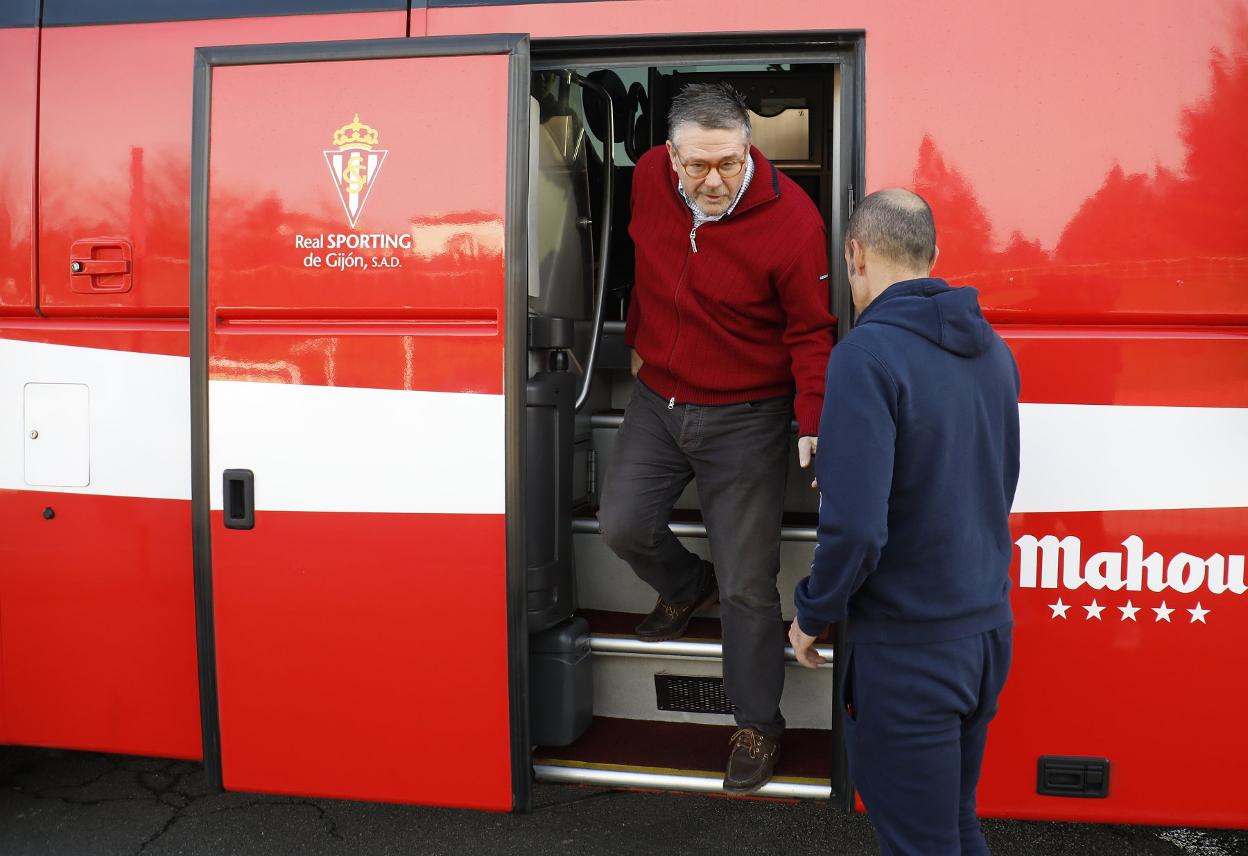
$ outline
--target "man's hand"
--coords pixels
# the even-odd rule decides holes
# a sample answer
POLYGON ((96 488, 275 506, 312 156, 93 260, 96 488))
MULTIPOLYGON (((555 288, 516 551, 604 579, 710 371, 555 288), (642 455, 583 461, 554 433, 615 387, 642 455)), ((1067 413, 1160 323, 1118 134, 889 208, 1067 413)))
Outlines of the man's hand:
MULTIPOLYGON (((813 461, 817 451, 818 440, 817 436, 808 436, 800 436, 797 442, 799 459, 799 463, 802 468, 808 468, 813 461)), ((817 488, 817 480, 812 479, 811 488, 817 488)))
POLYGON ((631 371, 633 376, 636 377, 643 365, 643 361, 635 350, 630 350, 630 357, 631 371))
POLYGON ((807 668, 815 669, 828 661, 814 649, 815 637, 805 634, 801 629, 795 617, 789 630, 788 637, 799 664, 807 668))

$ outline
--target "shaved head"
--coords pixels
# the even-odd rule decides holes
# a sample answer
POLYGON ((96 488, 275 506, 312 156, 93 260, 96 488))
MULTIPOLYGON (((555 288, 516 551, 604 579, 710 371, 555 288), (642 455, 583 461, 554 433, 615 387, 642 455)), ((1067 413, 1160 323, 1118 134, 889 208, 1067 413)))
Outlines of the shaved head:
POLYGON ((888 188, 870 194, 855 208, 847 229, 845 238, 846 246, 852 238, 893 264, 913 270, 929 270, 935 259, 936 247, 936 232, 932 212, 926 201, 916 193, 900 188, 888 188))

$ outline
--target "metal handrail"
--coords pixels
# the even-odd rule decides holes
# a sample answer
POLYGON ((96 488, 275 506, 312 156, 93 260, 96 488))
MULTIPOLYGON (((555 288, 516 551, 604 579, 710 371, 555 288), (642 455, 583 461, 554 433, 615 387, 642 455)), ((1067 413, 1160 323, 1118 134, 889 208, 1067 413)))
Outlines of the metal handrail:
POLYGON ((603 187, 599 247, 600 251, 593 314, 593 332, 585 365, 582 386, 575 399, 575 409, 578 413, 587 401, 591 389, 594 368, 602 329, 607 279, 610 255, 611 217, 613 211, 614 145, 615 124, 614 119, 614 103, 610 94, 599 84, 577 73, 571 73, 568 79, 599 94, 606 102, 606 136, 603 141, 603 187))
MULTIPOLYGON (((593 653, 636 656, 656 656, 723 660, 722 642, 682 640, 652 642, 629 636, 590 635, 590 649, 593 653)), ((818 668, 832 669, 834 652, 831 647, 815 647, 816 652, 828 661, 818 668)), ((796 656, 791 646, 785 646, 784 655, 786 660, 796 662, 796 656)))
MULTIPOLYGON (((624 770, 576 766, 564 766, 557 763, 535 763, 533 769, 538 782, 588 785, 612 788, 629 788, 708 793, 723 793, 723 777, 712 774, 705 775, 651 772, 640 770, 624 770)), ((807 781, 794 781, 781 778, 770 780, 756 795, 760 797, 814 799, 828 800, 831 796, 831 785, 807 781)))

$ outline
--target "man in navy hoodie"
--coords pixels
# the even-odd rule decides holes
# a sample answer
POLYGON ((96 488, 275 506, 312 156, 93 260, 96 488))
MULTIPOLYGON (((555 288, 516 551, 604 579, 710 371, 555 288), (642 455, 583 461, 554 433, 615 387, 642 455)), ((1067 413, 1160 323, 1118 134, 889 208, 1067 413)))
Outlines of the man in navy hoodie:
POLYGON ((850 773, 876 829, 883 856, 968 856, 988 853, 976 816, 975 795, 987 734, 1010 664, 1012 617, 1008 596, 1012 543, 1007 521, 1019 474, 1018 371, 1009 349, 982 317, 975 288, 956 288, 929 276, 937 254, 934 221, 926 201, 907 190, 891 189, 871 194, 856 208, 847 230, 844 252, 859 323, 833 352, 828 363, 816 469, 821 497, 817 545, 810 575, 795 588, 796 614, 789 636, 801 664, 813 668, 822 661, 811 645, 832 623, 847 621, 842 693, 850 773))

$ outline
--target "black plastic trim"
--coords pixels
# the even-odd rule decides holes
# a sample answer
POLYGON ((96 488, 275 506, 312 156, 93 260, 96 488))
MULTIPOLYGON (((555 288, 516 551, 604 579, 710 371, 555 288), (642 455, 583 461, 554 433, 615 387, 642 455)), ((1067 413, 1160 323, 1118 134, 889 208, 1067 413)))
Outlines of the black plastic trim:
POLYGON ((554 70, 574 66, 641 66, 674 64, 685 65, 708 62, 742 64, 761 62, 842 63, 861 43, 862 31, 803 31, 691 33, 562 37, 534 40, 532 47, 534 70, 554 70))
POLYGON ((528 207, 530 124, 530 44, 527 36, 505 36, 509 43, 509 71, 505 255, 506 315, 504 332, 505 485, 508 621, 508 643, 513 809, 523 813, 532 809, 532 768, 528 693, 529 681, 529 644, 526 571, 527 563, 525 508, 525 491, 527 439, 526 393, 528 378, 527 318, 528 314, 528 207))
POLYGON ((210 485, 208 413, 207 303, 206 280, 207 248, 208 160, 211 109, 211 67, 206 57, 197 50, 194 61, 191 172, 190 239, 190 362, 192 483, 191 500, 193 563, 202 751, 206 778, 210 788, 222 788, 221 750, 215 641, 210 514, 210 485))
POLYGON ((838 319, 838 340, 846 335, 857 320, 846 269, 843 263, 843 234, 848 225, 850 212, 847 188, 852 189, 853 205, 857 204, 865 194, 866 175, 865 116, 865 35, 857 34, 853 42, 852 60, 842 66, 841 111, 842 142, 852 142, 852 147, 842 144, 839 160, 843 178, 836 191, 841 194, 840 202, 834 209, 834 218, 829 230, 832 308, 838 319))
MULTIPOLYGON (((850 215, 850 200, 861 198, 865 175, 865 96, 863 84, 865 36, 860 32, 851 35, 840 66, 840 133, 833 143, 839 148, 833 153, 839 178, 834 189, 838 199, 831 209, 831 221, 828 225, 830 290, 829 297, 831 308, 838 319, 838 340, 848 334, 854 320, 854 311, 847 271, 843 262, 843 237, 850 215)), ((848 628, 845 620, 835 627, 833 638, 834 656, 833 666, 834 678, 832 744, 831 803, 834 808, 847 813, 854 810, 854 785, 849 770, 845 739, 842 688, 848 658, 842 655, 848 651, 848 628)))
POLYGON ((848 760, 845 741, 844 706, 842 689, 848 657, 844 656, 848 650, 846 622, 842 622, 835 627, 833 635, 833 676, 834 690, 833 695, 831 752, 832 756, 831 783, 831 804, 837 809, 844 812, 852 812, 854 807, 854 788, 848 769, 848 760))
POLYGON ((1110 759, 1103 757, 1065 756, 1039 756, 1037 763, 1037 782, 1036 791, 1037 795, 1087 799, 1103 799, 1109 797, 1111 765, 1110 759))
POLYGON ((736 708, 729 697, 722 676, 694 675, 683 675, 662 672, 654 674, 655 704, 657 710, 704 714, 735 714, 736 708))
POLYGON ((424 8, 424 0, 343 0, 108 0, 44 0, 43 26, 74 26, 218 19, 268 17, 300 15, 406 11, 413 7, 424 8))
POLYGON ((255 526, 254 481, 254 472, 246 469, 225 469, 223 473, 222 495, 223 499, 223 524, 226 529, 251 530, 255 526))
POLYGON ((529 811, 532 803, 532 778, 528 712, 528 648, 524 521, 525 391, 527 376, 527 221, 530 69, 528 36, 518 34, 205 47, 196 49, 192 138, 190 280, 191 304, 192 521, 197 637, 204 766, 211 787, 221 787, 221 751, 213 605, 208 453, 207 234, 212 68, 230 66, 442 56, 508 55, 509 65, 505 262, 506 314, 504 333, 504 369, 506 473, 506 585, 507 591, 511 769, 514 811, 529 811))
POLYGON ((38 27, 40 18, 40 0, 0 0, 0 28, 23 28, 38 27))

